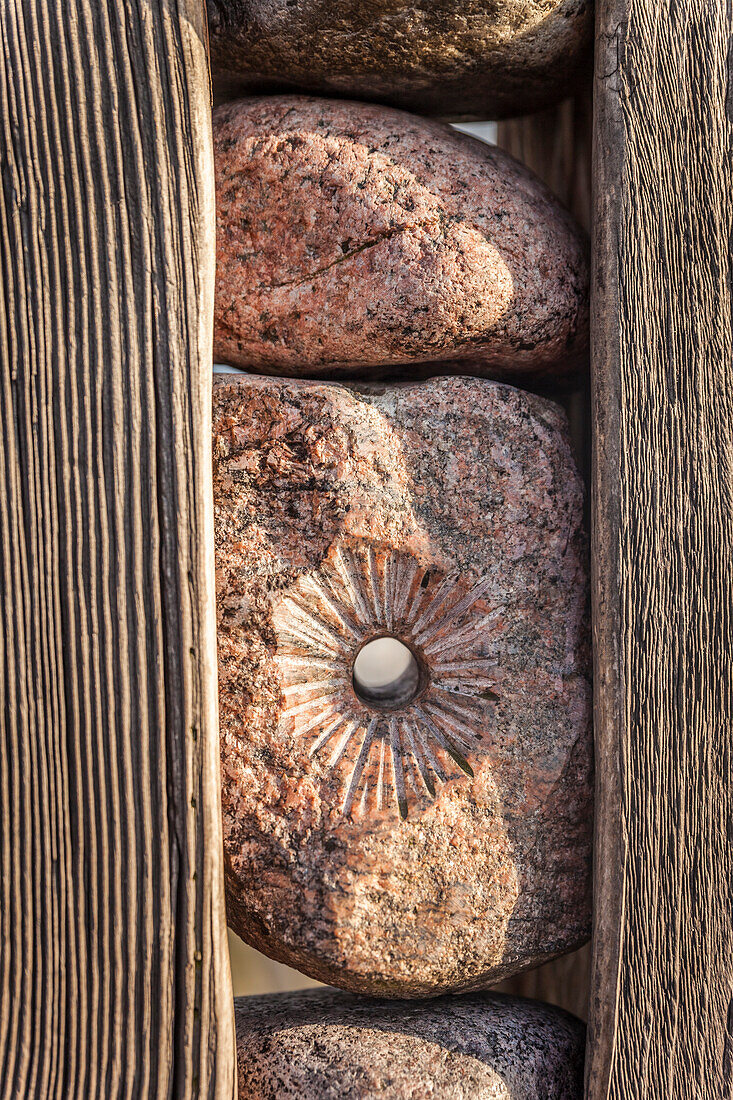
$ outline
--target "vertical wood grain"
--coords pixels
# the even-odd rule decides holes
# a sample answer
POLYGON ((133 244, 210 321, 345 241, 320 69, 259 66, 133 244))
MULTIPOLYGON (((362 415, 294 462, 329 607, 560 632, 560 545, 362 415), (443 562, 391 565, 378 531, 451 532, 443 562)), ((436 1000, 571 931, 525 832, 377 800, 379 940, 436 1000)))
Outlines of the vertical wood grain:
POLYGON ((589 233, 591 224, 591 186, 592 102, 590 73, 573 98, 566 99, 556 106, 529 116, 500 121, 498 125, 497 143, 514 157, 529 166, 567 207, 582 227, 589 233))
POLYGON ((730 766, 733 735, 733 376, 731 365, 731 235, 733 228, 733 138, 731 122, 731 4, 695 0, 599 0, 596 63, 593 359, 595 444, 594 601, 597 764, 595 921, 587 1093, 591 1100, 724 1099, 733 1092, 733 786, 730 766))
POLYGON ((210 440, 211 342, 214 246, 210 100, 202 0, 0 0, 0 266, 3 294, 0 316, 0 1060, 0 1095, 7 1098, 230 1097, 235 1093, 233 1015, 225 936, 218 789, 210 440))
MULTIPOLYGON (((591 178, 592 98, 589 78, 586 87, 579 88, 576 96, 546 110, 524 117, 502 121, 498 123, 497 144, 533 170, 552 190, 587 232, 591 228, 591 178)), ((500 990, 556 1004, 586 1020, 588 1011, 591 954, 589 944, 574 953, 551 961, 536 969, 519 974, 496 987, 500 990)), ((590 423, 589 378, 582 378, 574 391, 555 396, 564 406, 568 414, 576 458, 588 484, 590 477, 591 438, 590 423)))

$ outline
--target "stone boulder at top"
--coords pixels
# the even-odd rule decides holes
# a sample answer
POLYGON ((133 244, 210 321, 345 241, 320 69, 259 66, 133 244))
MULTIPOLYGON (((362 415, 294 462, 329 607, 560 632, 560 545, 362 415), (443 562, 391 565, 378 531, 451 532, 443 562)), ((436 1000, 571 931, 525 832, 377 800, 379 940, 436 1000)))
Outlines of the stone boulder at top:
POLYGON ((499 150, 435 122, 372 105, 294 97, 272 97, 234 102, 215 111, 214 129, 217 211, 217 259, 214 346, 216 360, 266 373, 302 376, 394 377, 424 363, 441 363, 441 370, 519 379, 566 375, 586 359, 588 340, 588 270, 585 239, 564 208, 528 170, 499 150))
POLYGON ((358 998, 329 989, 235 999, 239 1096, 254 1100, 358 1100, 377 1096, 383 1100, 578 1100, 582 1100, 585 1028, 579 1020, 558 1008, 525 999, 492 994, 437 999, 428 1005, 358 998))
POLYGON ((387 0, 207 0, 214 80, 241 92, 303 91, 385 102, 423 114, 490 119, 536 111, 575 91, 589 69, 594 7, 589 0, 414 0, 398 3, 387 0))
POLYGON ((251 945, 328 983, 378 995, 418 996, 481 988, 578 945, 588 936, 590 915, 591 745, 586 559, 581 490, 561 410, 544 399, 482 379, 446 378, 405 386, 356 386, 244 376, 214 382, 214 480, 223 827, 229 923, 251 945), (385 644, 391 648, 386 682, 372 680, 367 655, 385 644))

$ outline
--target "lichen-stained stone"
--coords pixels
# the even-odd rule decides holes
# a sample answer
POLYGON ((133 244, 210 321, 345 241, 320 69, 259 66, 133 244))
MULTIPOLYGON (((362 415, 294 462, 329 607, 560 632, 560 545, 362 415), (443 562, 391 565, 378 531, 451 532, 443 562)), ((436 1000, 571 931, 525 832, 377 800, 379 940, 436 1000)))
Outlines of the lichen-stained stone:
POLYGON ((387 102, 423 114, 490 119, 529 113, 575 91, 589 68, 594 5, 588 0, 410 0, 396 4, 393 0, 218 0, 209 0, 208 9, 214 79, 242 92, 297 90, 387 102))
POLYGON ((591 803, 586 548, 581 526, 582 495, 561 410, 546 400, 481 379, 447 378, 390 388, 241 376, 214 382, 214 463, 222 786, 228 918, 236 932, 255 947, 328 983, 380 995, 411 996, 477 989, 578 945, 588 936, 591 803), (418 674, 399 678, 393 700, 356 694, 352 666, 365 645, 387 635, 410 649, 418 674))
POLYGON ((585 1026, 569 1013, 539 1002, 496 994, 441 998, 428 1004, 365 999, 327 989, 235 999, 239 1096, 252 1100, 362 1100, 369 1097, 399 1100, 582 1100, 585 1026))
POLYGON ((214 136, 217 207, 217 262, 214 342, 216 359, 270 374, 393 378, 424 362, 438 362, 462 373, 519 378, 568 375, 586 360, 588 337, 588 270, 585 239, 561 205, 529 171, 500 150, 437 123, 373 105, 292 97, 271 97, 232 102, 214 112, 214 136))

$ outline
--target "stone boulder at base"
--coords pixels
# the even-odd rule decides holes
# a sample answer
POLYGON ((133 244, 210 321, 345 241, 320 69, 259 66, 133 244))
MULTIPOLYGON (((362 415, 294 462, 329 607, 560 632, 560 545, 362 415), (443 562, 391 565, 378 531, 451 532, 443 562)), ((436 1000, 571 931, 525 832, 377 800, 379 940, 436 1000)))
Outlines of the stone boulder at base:
POLYGON ((529 113, 577 91, 591 67, 593 4, 588 0, 371 0, 207 0, 214 81, 231 98, 232 92, 304 91, 385 102, 423 114, 490 119, 529 113))
POLYGON ((579 945, 589 936, 592 799, 586 544, 582 529, 582 487, 571 456, 564 413, 544 399, 480 379, 444 378, 406 386, 352 386, 245 376, 219 378, 214 385, 214 469, 222 792, 228 920, 239 936, 266 953, 330 984, 379 995, 418 996, 482 988, 579 945), (376 647, 391 647, 386 681, 375 680, 367 659, 376 647))
POLYGON ((586 361, 588 342, 588 270, 585 239, 562 206, 529 171, 500 150, 440 124, 381 107, 296 97, 243 100, 217 109, 214 118, 217 219, 217 261, 214 346, 215 359, 263 373, 303 376, 395 377, 415 372, 415 365, 441 363, 440 370, 518 379, 566 376, 586 361))
POLYGON ((582 1100, 585 1028, 579 1020, 558 1008, 525 999, 494 994, 442 998, 427 1004, 364 999, 327 989, 235 999, 239 1096, 252 1100, 363 1100, 374 1097, 394 1100, 582 1100))

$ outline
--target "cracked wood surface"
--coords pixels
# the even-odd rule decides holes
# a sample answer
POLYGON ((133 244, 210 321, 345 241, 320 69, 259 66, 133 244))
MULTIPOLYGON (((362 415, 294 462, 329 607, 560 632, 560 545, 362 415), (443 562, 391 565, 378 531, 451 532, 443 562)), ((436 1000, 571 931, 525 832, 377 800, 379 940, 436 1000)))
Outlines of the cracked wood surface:
POLYGON ((0 149, 2 153, 0 367, 0 860, 0 1096, 4 1097, 232 1097, 235 1089, 233 1018, 223 905, 217 748, 210 428, 214 224, 210 113, 204 11, 200 0, 0 0, 0 149))
POLYGON ((731 237, 733 206, 733 140, 730 112, 731 5, 686 0, 672 6, 651 0, 602 0, 598 12, 595 99, 594 442, 594 606, 597 770, 595 918, 587 1093, 591 1099, 729 1098, 733 1090, 733 932, 731 914, 733 784, 731 780, 733 657, 733 460, 733 377, 731 373, 731 237))

